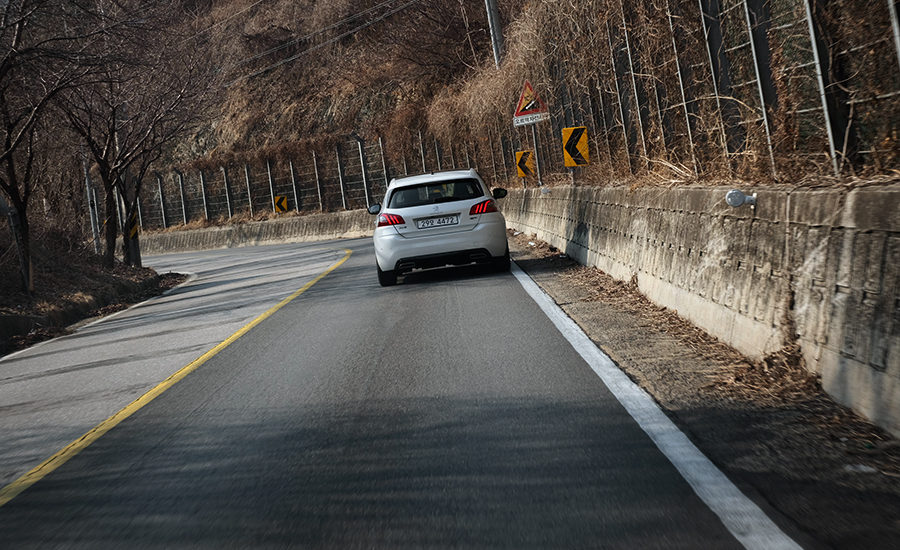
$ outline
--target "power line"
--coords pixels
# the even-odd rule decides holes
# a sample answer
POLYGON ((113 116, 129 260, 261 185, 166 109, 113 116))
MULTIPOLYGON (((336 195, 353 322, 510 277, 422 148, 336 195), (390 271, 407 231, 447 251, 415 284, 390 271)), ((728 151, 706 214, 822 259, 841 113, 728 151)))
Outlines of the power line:
POLYGON ((185 38, 182 42, 193 39, 223 24, 253 8, 260 4, 266 0, 257 0, 257 1, 243 9, 208 27, 200 31, 189 37, 185 38))
POLYGON ((258 54, 257 54, 221 69, 223 71, 230 70, 245 64, 299 43, 309 39, 366 15, 395 2, 397 0, 388 0, 373 7, 353 15, 326 27, 318 30, 307 35, 285 43, 258 54))
MULTIPOLYGON (((262 69, 253 72, 238 78, 226 84, 225 87, 229 87, 239 82, 259 75, 313 52, 375 24, 407 8, 421 0, 412 0, 408 2, 390 10, 378 17, 353 29, 335 37, 323 43, 307 49, 295 55, 272 64, 262 69)), ((355 16, 330 26, 329 29, 356 18, 355 16)), ((379 8, 391 2, 384 2, 378 6, 379 8)), ((324 31, 318 31, 311 36, 324 32, 324 31)), ((277 48, 273 51, 276 51, 281 48, 277 48)))

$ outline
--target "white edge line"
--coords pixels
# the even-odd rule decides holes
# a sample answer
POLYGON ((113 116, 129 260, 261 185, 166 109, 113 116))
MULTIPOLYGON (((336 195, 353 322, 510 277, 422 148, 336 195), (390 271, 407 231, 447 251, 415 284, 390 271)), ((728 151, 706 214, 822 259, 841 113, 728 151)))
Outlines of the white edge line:
POLYGON ((795 550, 803 548, 787 535, 754 503, 739 490, 673 423, 646 392, 630 380, 607 355, 602 352, 571 318, 520 268, 514 262, 511 271, 525 290, 595 372, 627 411, 638 423, 704 502, 721 520, 730 533, 749 550, 795 550))

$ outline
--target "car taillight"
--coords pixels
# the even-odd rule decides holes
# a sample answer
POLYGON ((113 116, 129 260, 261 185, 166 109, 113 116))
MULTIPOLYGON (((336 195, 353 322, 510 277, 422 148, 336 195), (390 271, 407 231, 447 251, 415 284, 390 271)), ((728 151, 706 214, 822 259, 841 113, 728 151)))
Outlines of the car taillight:
POLYGON ((394 214, 381 214, 378 219, 377 227, 380 227, 396 225, 401 225, 406 224, 404 220, 401 216, 394 214))
POLYGON ((493 200, 489 199, 471 207, 469 214, 474 215, 487 213, 494 212, 498 212, 493 200))

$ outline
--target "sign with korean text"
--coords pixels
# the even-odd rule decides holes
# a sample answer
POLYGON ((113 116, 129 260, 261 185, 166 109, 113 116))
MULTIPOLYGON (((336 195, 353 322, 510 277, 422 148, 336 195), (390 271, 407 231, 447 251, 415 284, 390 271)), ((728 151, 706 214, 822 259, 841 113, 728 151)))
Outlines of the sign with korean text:
POLYGON ((545 103, 538 97, 530 83, 526 81, 518 102, 514 116, 514 125, 518 127, 532 124, 549 119, 549 111, 545 103))

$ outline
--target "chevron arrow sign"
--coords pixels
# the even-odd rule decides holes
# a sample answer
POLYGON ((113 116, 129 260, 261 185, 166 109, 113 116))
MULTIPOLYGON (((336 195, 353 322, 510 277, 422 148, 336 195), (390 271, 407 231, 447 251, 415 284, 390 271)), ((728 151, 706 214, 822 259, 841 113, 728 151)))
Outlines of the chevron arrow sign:
POLYGON ((589 164, 589 151, 586 127, 574 127, 572 128, 564 128, 562 132, 565 166, 570 167, 584 166, 589 164))

